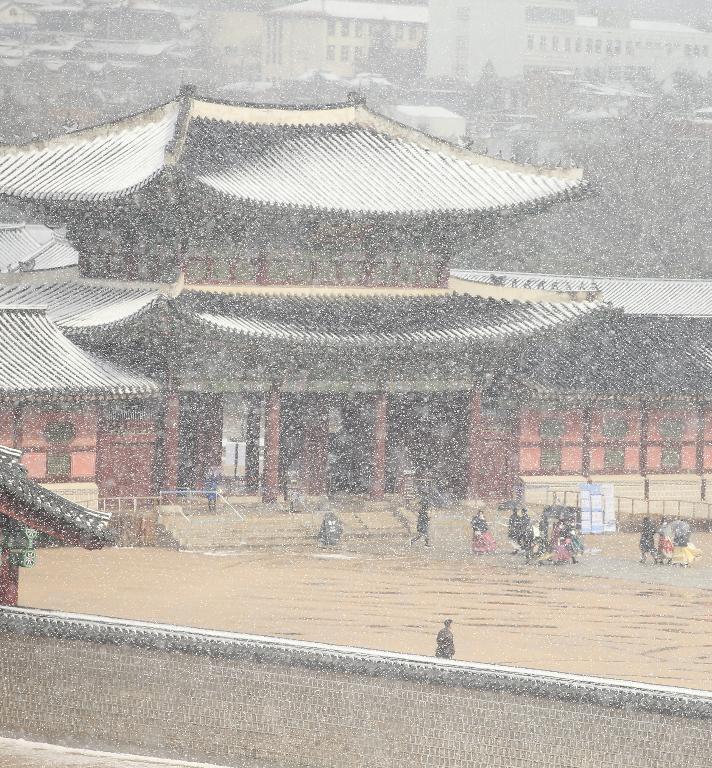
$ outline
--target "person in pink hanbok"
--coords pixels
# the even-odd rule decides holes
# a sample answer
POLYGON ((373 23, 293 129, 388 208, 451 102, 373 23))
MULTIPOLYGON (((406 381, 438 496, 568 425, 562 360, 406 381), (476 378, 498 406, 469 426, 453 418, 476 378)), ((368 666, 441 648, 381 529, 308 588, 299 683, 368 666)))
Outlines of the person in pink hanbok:
POLYGON ((473 534, 472 541, 472 552, 477 555, 488 554, 492 553, 496 551, 496 542, 489 529, 489 527, 484 517, 482 510, 478 510, 473 516, 471 520, 471 525, 473 534))

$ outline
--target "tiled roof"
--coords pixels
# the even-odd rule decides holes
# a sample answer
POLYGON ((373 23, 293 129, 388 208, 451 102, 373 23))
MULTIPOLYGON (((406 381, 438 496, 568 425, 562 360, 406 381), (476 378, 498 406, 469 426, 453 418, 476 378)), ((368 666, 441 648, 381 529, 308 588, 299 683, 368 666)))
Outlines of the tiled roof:
POLYGON ((603 305, 593 302, 530 303, 495 300, 466 295, 394 298, 284 296, 280 297, 223 296, 189 293, 179 297, 176 304, 182 314, 224 333, 242 337, 302 344, 332 346, 445 345, 453 343, 461 346, 535 334, 569 323, 601 310, 603 305))
POLYGON ((187 291, 172 299, 146 288, 130 289, 78 282, 0 286, 0 303, 19 307, 46 306, 48 317, 72 337, 96 331, 111 330, 133 321, 160 306, 171 306, 175 317, 190 325, 198 325, 231 335, 300 344, 368 346, 372 345, 448 343, 462 344, 539 333, 605 309, 603 304, 595 302, 568 302, 546 303, 511 302, 466 295, 447 294, 440 296, 390 296, 218 294, 208 291, 187 291))
POLYGON ((712 317, 712 280, 659 279, 649 278, 582 277, 567 275, 504 272, 488 270, 452 270, 451 275, 457 278, 485 284, 550 291, 595 293, 629 315, 676 316, 686 317, 712 317))
POLYGON ((16 147, 0 147, 0 193, 20 198, 65 200, 100 200, 127 194, 148 181, 164 168, 166 148, 173 139, 179 110, 177 104, 170 105, 137 118, 128 119, 119 125, 80 131, 57 139, 16 147))
POLYGON ((110 514, 91 510, 73 502, 43 487, 29 478, 24 468, 20 462, 21 452, 0 445, 0 497, 5 497, 20 507, 24 517, 30 517, 29 523, 35 522, 38 529, 61 534, 86 546, 98 546, 112 542, 114 537, 108 527, 110 514))
POLYGON ((128 288, 110 287, 78 281, 51 283, 28 283, 0 286, 0 306, 25 306, 46 308, 48 318, 72 336, 88 330, 104 327, 116 327, 149 311, 160 299, 157 291, 144 288, 128 288))
POLYGON ((152 380, 126 371, 108 362, 100 360, 72 343, 46 315, 43 309, 27 307, 2 307, 0 299, 0 396, 13 398, 27 394, 51 397, 78 395, 83 396, 114 397, 156 395, 159 388, 152 380))
POLYGON ((0 192, 14 197, 59 200, 104 200, 126 195, 152 179, 170 163, 173 170, 213 192, 255 204, 326 210, 404 214, 489 211, 518 208, 561 199, 585 187, 580 169, 546 169, 510 163, 470 152, 430 137, 382 117, 357 104, 307 108, 226 105, 186 97, 153 111, 107 126, 81 131, 42 143, 0 149, 0 192))
POLYGON ((501 168, 461 157, 373 129, 357 126, 239 126, 209 121, 191 125, 186 160, 194 168, 198 181, 224 195, 266 205, 363 212, 400 213, 425 213, 455 211, 485 211, 526 206, 571 192, 578 184, 554 177, 501 168), (209 157, 214 147, 222 147, 218 156, 209 157))
POLYGON ((0 272, 38 271, 78 266, 78 253, 59 233, 38 225, 14 224, 0 225, 0 272))

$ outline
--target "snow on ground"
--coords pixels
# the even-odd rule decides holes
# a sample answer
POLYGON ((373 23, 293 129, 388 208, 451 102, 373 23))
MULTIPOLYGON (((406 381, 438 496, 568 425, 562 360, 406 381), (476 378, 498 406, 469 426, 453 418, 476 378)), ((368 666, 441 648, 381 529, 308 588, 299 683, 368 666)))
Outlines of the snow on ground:
POLYGON ((209 764, 179 761, 78 749, 14 739, 0 738, 0 768, 220 768, 209 764))

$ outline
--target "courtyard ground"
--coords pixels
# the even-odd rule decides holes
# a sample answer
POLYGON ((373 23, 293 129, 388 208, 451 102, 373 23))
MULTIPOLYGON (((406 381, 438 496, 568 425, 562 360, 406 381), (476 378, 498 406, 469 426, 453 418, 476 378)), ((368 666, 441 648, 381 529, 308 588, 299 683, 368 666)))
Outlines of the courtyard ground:
POLYGON ((712 535, 698 534, 695 541, 708 556, 689 569, 639 565, 635 534, 611 536, 587 538, 588 551, 579 566, 528 566, 507 551, 479 560, 462 551, 410 548, 402 542, 350 543, 333 552, 311 546, 299 551, 182 552, 158 549, 109 549, 93 552, 75 549, 40 550, 37 565, 21 574, 21 605, 423 654, 433 654, 435 635, 445 617, 454 618, 457 658, 708 689, 712 690, 710 623, 712 619, 712 535))

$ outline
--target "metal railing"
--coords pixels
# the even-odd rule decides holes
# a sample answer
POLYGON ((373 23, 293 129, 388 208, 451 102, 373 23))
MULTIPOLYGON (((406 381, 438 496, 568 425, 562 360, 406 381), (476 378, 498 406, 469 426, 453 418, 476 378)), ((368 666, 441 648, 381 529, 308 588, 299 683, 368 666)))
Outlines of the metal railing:
MULTIPOLYGON (((657 499, 644 499, 622 496, 615 496, 616 511, 618 519, 623 515, 652 515, 670 517, 678 516, 684 518, 712 521, 712 501, 661 498, 657 499)), ((545 504, 554 506, 558 505, 580 507, 580 492, 575 490, 546 491, 545 504)))
POLYGON ((220 490, 214 491, 199 490, 187 488, 177 488, 160 490, 159 497, 161 506, 169 503, 179 507, 183 516, 187 519, 212 512, 210 501, 214 502, 214 510, 217 511, 219 505, 226 508, 242 520, 246 519, 244 515, 228 500, 220 490))

